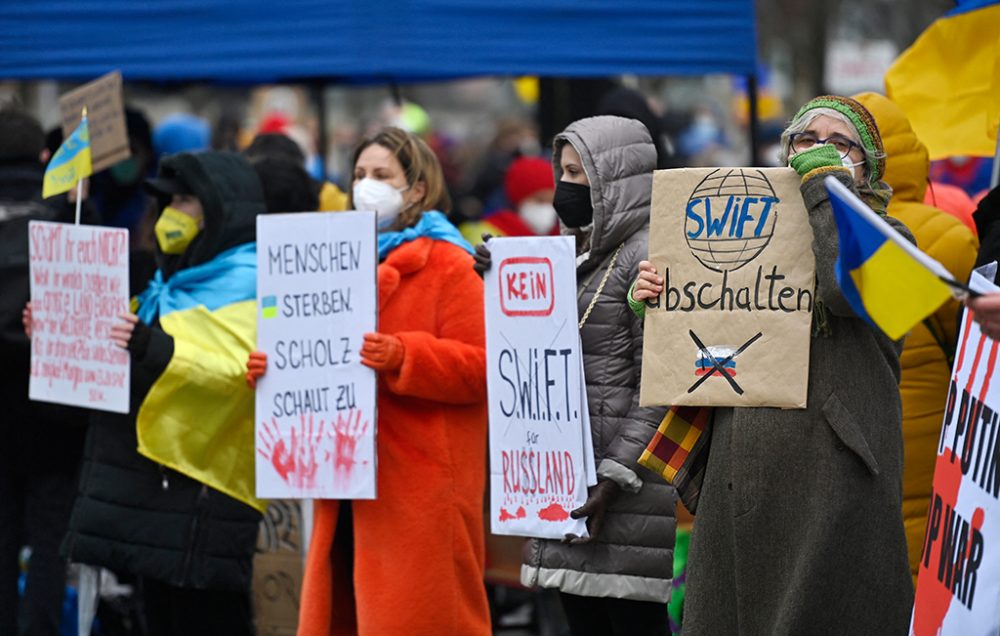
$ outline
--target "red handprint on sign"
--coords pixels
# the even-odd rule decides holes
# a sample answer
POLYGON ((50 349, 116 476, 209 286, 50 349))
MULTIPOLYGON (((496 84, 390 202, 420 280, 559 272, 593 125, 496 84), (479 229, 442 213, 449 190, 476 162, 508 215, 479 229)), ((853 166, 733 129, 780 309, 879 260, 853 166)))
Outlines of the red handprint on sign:
POLYGON ((346 416, 340 412, 335 423, 334 421, 332 434, 334 439, 334 471, 335 481, 349 481, 354 465, 358 462, 354 459, 359 439, 366 433, 370 421, 366 420, 362 423, 362 413, 358 411, 349 411, 346 416))
POLYGON ((323 438, 325 423, 322 419, 316 428, 311 414, 308 419, 302 414, 298 430, 293 425, 286 445, 286 438, 282 435, 277 421, 273 417, 270 425, 263 421, 260 428, 258 451, 262 456, 269 460, 280 477, 289 485, 297 488, 308 489, 314 488, 318 466, 316 459, 317 449, 323 438))

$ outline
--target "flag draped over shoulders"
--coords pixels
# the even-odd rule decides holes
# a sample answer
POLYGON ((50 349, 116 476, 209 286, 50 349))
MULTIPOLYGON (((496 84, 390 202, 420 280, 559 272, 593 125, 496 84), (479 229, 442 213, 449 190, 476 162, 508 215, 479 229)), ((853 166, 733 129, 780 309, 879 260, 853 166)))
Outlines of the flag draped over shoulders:
POLYGON ((255 497, 253 394, 244 381, 246 359, 256 343, 256 243, 248 243, 219 254, 214 260, 176 273, 164 282, 160 272, 139 300, 138 316, 148 324, 157 319, 164 332, 173 337, 174 350, 168 366, 152 386, 139 410, 136 427, 141 454, 262 511, 267 505, 255 497))

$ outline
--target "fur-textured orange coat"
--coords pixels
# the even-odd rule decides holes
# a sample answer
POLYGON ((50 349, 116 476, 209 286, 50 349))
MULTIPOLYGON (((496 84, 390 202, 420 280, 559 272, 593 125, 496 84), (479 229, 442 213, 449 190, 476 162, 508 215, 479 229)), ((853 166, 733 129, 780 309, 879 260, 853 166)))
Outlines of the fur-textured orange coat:
POLYGON ((487 422, 483 284, 472 268, 472 256, 450 243, 421 238, 395 248, 378 268, 380 333, 397 335, 405 346, 404 360, 400 371, 379 374, 377 449, 377 500, 352 502, 354 578, 351 582, 340 539, 335 543, 339 501, 317 501, 300 605, 299 636, 326 636, 334 634, 433 636, 489 634, 490 622, 483 581, 485 555, 482 510, 485 476, 487 422))

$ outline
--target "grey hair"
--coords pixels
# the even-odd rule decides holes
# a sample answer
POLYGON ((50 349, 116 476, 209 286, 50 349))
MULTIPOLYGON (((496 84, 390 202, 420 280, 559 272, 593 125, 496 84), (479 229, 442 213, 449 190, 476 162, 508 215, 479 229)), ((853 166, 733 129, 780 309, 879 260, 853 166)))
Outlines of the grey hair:
POLYGON ((863 144, 853 122, 845 115, 831 108, 816 108, 808 111, 799 119, 790 123, 788 127, 782 132, 780 140, 781 145, 779 157, 783 165, 788 165, 792 135, 806 131, 814 120, 820 116, 828 116, 845 124, 852 133, 851 138, 863 151, 865 156, 865 162, 863 166, 863 172, 866 182, 871 176, 871 166, 877 163, 878 159, 884 159, 886 155, 868 149, 863 144))

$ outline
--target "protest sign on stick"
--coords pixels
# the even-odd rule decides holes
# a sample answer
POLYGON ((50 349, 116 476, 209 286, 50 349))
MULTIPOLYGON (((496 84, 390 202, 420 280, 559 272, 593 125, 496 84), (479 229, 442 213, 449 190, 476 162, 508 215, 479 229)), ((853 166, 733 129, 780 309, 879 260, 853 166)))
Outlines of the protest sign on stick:
POLYGON ((806 404, 812 312, 814 306, 815 260, 811 245, 813 234, 799 190, 800 178, 790 168, 707 168, 656 171, 653 182, 649 259, 664 279, 664 289, 658 298, 647 301, 640 403, 645 405, 764 406, 804 409, 806 404))
POLYGON ((88 112, 88 124, 91 146, 91 154, 94 174, 130 157, 131 155, 124 110, 122 80, 120 72, 114 71, 75 89, 61 96, 59 102, 64 136, 68 137, 79 124, 84 107, 88 112))
POLYGON ((280 214, 257 217, 258 255, 258 349, 268 355, 267 373, 258 383, 256 393, 256 478, 258 498, 312 498, 373 499, 376 494, 376 374, 359 362, 364 333, 375 331, 377 306, 376 275, 377 263, 375 217, 371 212, 280 214))
POLYGON ((117 347, 110 338, 110 328, 121 320, 118 315, 128 311, 129 263, 128 230, 35 221, 29 222, 29 248, 32 315, 31 374, 29 384, 29 399, 124 413, 129 411, 130 357, 128 352, 117 347))
MULTIPOLYGON (((945 409, 944 420, 936 451, 936 461, 910 631, 913 636, 982 636, 1000 633, 1000 555, 995 548, 1000 542, 1000 387, 998 358, 1000 343, 985 336, 967 308, 962 317, 957 349, 945 409)), ((976 271, 970 283, 971 288, 980 293, 1000 291, 976 271)))
POLYGON ((576 298, 576 261, 574 240, 569 237, 509 238, 490 240, 493 266, 485 276, 485 296, 490 434, 491 527, 493 533, 561 539, 567 533, 586 536, 585 520, 573 520, 568 513, 586 502, 588 484, 596 483, 592 459, 584 456, 591 435, 583 380, 576 298))

